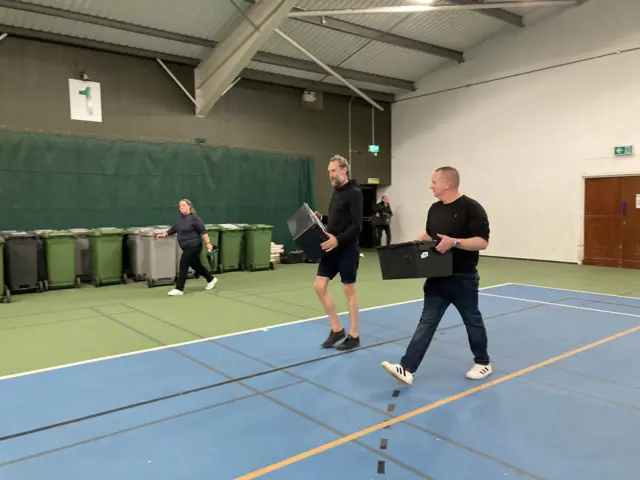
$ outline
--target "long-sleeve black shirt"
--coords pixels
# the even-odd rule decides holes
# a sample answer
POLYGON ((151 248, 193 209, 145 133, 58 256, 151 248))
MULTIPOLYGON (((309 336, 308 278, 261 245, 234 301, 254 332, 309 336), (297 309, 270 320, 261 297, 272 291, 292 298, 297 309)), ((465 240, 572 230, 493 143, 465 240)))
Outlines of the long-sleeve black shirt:
POLYGON ((199 216, 195 214, 189 214, 179 216, 174 226, 169 229, 167 233, 169 235, 177 234, 177 239, 179 246, 183 249, 189 247, 202 247, 202 240, 201 236, 206 232, 205 226, 199 216))
POLYGON ((354 180, 350 180, 347 184, 335 188, 332 197, 329 208, 327 227, 327 231, 336 237, 339 245, 358 243, 360 234, 362 230, 363 196, 358 184, 354 180))

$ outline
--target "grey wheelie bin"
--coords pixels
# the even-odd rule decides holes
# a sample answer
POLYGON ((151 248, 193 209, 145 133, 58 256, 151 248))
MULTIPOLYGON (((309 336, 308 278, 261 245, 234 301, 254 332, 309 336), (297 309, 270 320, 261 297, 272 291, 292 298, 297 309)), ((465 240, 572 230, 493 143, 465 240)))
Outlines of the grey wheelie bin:
POLYGON ((0 235, 0 300, 4 303, 10 303, 10 293, 8 289, 5 284, 4 275, 4 248, 5 242, 4 238, 0 235))
POLYGON ((272 232, 273 226, 260 224, 250 225, 245 226, 244 242, 245 248, 244 268, 253 272, 261 270, 274 269, 274 264, 271 260, 271 250, 272 232))
POLYGON ((127 269, 130 271, 131 278, 136 282, 144 280, 146 277, 145 262, 145 251, 143 247, 143 236, 149 232, 153 232, 154 228, 152 227, 134 227, 126 230, 126 242, 128 261, 127 269))
POLYGON ((75 234, 69 231, 46 231, 40 235, 43 241, 44 248, 47 267, 47 279, 44 281, 46 290, 50 289, 80 287, 80 279, 77 274, 76 258, 76 243, 75 234))
POLYGON ((92 257, 93 283, 96 287, 109 284, 126 283, 126 278, 123 273, 122 261, 123 247, 123 229, 108 227, 91 230, 88 235, 90 240, 90 244, 92 257))
POLYGON ((238 226, 231 224, 220 224, 219 264, 218 269, 219 272, 238 270, 242 268, 241 259, 242 261, 242 244, 245 230, 238 226))
POLYGON ((92 260, 91 247, 88 235, 89 233, 89 229, 81 228, 69 229, 69 231, 75 235, 76 243, 76 275, 80 278, 81 282, 91 283, 93 278, 92 260))
POLYGON ((38 244, 39 240, 36 234, 32 232, 17 232, 7 235, 5 241, 5 267, 6 277, 5 281, 10 293, 25 292, 42 292, 44 287, 39 278, 40 271, 39 266, 38 244))
POLYGON ((166 229, 157 229, 153 230, 144 230, 141 234, 141 251, 143 260, 143 268, 148 288, 164 285, 172 285, 175 281, 177 270, 177 263, 176 259, 178 251, 176 236, 169 236, 160 239, 156 238, 158 234, 166 232, 166 229))

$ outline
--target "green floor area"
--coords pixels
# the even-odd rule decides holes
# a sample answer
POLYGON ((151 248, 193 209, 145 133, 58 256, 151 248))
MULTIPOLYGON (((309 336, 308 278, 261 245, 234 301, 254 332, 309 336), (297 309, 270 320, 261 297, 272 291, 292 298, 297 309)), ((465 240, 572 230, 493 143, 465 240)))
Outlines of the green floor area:
MULTIPOLYGON (((316 266, 311 264, 278 265, 274 271, 251 272, 231 272, 222 274, 214 292, 204 292, 205 281, 201 279, 188 280, 184 297, 167 297, 168 287, 148 288, 145 283, 53 291, 40 294, 14 295, 10 304, 0 304, 0 348, 3 360, 0 364, 0 376, 194 340, 325 315, 312 288, 316 266)), ((481 285, 488 286, 511 282, 629 296, 640 297, 640 284, 637 271, 503 259, 483 258, 480 265, 481 285)), ((358 288, 361 309, 421 298, 422 280, 382 281, 375 252, 366 252, 360 266, 358 288)), ((339 311, 346 311, 346 304, 339 283, 333 282, 332 288, 339 311)))

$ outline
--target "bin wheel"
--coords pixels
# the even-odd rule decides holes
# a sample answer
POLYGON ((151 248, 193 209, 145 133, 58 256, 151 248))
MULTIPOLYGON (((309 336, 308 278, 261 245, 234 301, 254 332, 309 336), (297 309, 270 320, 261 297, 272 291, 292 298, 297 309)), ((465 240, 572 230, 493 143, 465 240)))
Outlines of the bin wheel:
POLYGON ((11 301, 11 295, 9 290, 8 287, 5 286, 4 291, 3 303, 10 303, 11 301))
POLYGON ((270 262, 269 266, 270 270, 274 270, 275 268, 275 264, 274 262, 270 262))
POLYGON ((49 284, 47 279, 45 279, 43 283, 44 285, 44 290, 45 292, 49 290, 49 284))
POLYGON ((249 267, 249 269, 251 272, 255 272, 256 268, 255 264, 253 263, 251 263, 249 267))
POLYGON ((76 288, 81 288, 81 280, 79 276, 77 277, 76 278, 76 288))
POLYGON ((127 277, 126 273, 123 273, 121 279, 121 283, 126 284, 127 284, 127 277))
POLYGON ((224 269, 222 265, 219 265, 218 270, 219 273, 223 273, 224 271, 224 269))
POLYGON ((101 284, 100 279, 96 276, 94 276, 93 279, 93 285, 97 288, 98 286, 99 288, 101 284))
POLYGON ((150 288, 154 287, 155 282, 151 279, 152 278, 147 277, 147 284, 148 288, 150 288))
POLYGON ((42 293, 44 289, 43 284, 41 281, 38 281, 36 289, 38 293, 42 293))

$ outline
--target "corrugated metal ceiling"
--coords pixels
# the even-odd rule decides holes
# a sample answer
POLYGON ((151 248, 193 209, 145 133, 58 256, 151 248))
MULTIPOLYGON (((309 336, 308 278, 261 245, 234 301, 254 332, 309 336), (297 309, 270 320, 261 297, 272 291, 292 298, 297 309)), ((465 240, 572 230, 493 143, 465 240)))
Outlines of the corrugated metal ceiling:
MULTIPOLYGON (((60 9, 202 39, 199 43, 210 41, 223 41, 243 20, 252 3, 248 0, 24 0, 12 4, 23 3, 60 9)), ((293 19, 286 19, 279 28, 326 64, 370 74, 415 82, 430 72, 454 60, 416 50, 405 44, 399 46, 293 19)), ((476 11, 461 10, 455 11, 403 14, 394 13, 340 16, 340 20, 385 32, 409 39, 463 52, 505 28, 516 28, 501 20, 484 15, 476 11)), ((0 7, 0 24, 126 46, 189 58, 202 58, 211 50, 206 47, 113 28, 14 9, 0 7)), ((315 10, 330 9, 365 8, 380 6, 406 5, 408 0, 299 0, 298 8, 315 10)), ((331 76, 253 61, 248 68, 286 76, 327 82, 332 84, 341 83, 331 76)), ((275 33, 260 51, 309 62, 307 57, 275 33)), ((369 77, 367 82, 360 78, 357 84, 367 89, 394 93, 399 91, 397 85, 391 87, 380 77, 369 77)), ((543 13, 544 8, 519 8, 513 10, 519 14, 543 13)))

